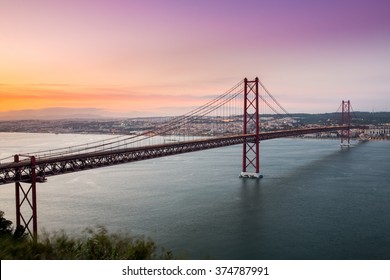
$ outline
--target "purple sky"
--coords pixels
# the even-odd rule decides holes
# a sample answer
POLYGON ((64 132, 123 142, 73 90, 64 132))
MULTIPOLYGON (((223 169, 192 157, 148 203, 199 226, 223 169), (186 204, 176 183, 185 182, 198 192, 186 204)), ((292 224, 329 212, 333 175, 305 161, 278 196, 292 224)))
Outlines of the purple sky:
POLYGON ((0 1, 0 94, 2 101, 0 111, 54 107, 95 108, 122 114, 138 112, 184 113, 191 105, 203 103, 203 97, 222 93, 245 77, 251 78, 258 76, 284 107, 291 112, 327 112, 336 110, 342 99, 350 99, 355 110, 390 111, 390 1, 373 0, 369 1, 338 0, 318 1, 301 0, 297 1, 192 1, 70 0, 66 1, 44 0, 24 1, 0 1))

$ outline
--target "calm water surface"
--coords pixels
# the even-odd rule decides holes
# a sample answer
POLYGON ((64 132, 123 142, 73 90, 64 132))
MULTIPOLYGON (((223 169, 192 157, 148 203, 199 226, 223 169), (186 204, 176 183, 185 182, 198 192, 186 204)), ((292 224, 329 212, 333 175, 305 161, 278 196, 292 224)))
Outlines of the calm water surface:
MULTIPOLYGON (((113 232, 126 232, 148 236, 164 247, 173 250, 175 255, 193 259, 211 258, 216 259, 390 259, 390 142, 368 142, 355 145, 348 149, 341 149, 337 140, 279 139, 261 142, 261 159, 263 179, 238 179, 241 166, 241 145, 156 159, 47 178, 47 183, 38 185, 38 221, 40 228, 50 231, 63 229, 78 235, 86 226, 103 225, 113 232)), ((0 133, 0 158, 23 152, 74 145, 102 139, 110 136, 96 135, 69 135, 0 133)), ((0 186, 0 208, 8 219, 14 220, 14 186, 10 184, 0 186)))

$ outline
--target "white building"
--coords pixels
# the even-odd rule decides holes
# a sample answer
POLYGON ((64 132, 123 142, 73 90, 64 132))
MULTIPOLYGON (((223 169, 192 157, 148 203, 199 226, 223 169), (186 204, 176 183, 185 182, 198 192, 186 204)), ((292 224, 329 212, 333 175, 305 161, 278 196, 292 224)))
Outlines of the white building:
POLYGON ((367 128, 364 132, 365 134, 370 136, 373 137, 386 136, 390 136, 390 125, 385 125, 383 126, 373 126, 368 129, 367 128))

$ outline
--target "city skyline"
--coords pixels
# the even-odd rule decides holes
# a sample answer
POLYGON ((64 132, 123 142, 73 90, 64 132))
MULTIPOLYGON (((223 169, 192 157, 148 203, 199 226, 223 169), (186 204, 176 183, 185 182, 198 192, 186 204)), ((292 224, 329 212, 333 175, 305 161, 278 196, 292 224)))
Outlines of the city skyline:
POLYGON ((225 91, 245 77, 252 78, 258 76, 290 113, 334 112, 342 99, 352 99, 355 111, 389 111, 390 74, 387 69, 390 59, 390 19, 387 14, 390 7, 388 1, 294 1, 53 1, 39 0, 32 2, 15 1, 3 3, 0 12, 1 43, 0 48, 0 113, 22 110, 38 110, 57 107, 83 110, 110 116, 178 115, 202 104, 225 91))

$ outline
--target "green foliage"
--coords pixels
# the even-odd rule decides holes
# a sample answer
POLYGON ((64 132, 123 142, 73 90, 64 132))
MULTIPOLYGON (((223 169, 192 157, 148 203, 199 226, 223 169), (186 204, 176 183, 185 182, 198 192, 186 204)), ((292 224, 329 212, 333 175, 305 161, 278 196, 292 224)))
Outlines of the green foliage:
POLYGON ((3 236, 12 235, 13 233, 12 222, 4 218, 4 212, 2 211, 0 211, 0 235, 3 236))
POLYGON ((87 239, 82 245, 82 250, 85 254, 86 259, 152 259, 156 257, 155 253, 156 249, 156 246, 154 242, 148 239, 140 238, 135 239, 129 236, 113 234, 108 234, 107 230, 101 226, 96 229, 87 229, 86 231, 88 235, 87 239))
POLYGON ((3 218, 4 213, 0 211, 0 227, 1 231, 0 238, 0 259, 51 259, 74 260, 117 260, 124 259, 134 260, 157 259, 172 259, 172 253, 169 251, 165 252, 162 248, 159 252, 157 246, 152 240, 141 237, 133 237, 123 234, 110 234, 104 227, 88 228, 84 231, 82 237, 71 237, 62 231, 51 234, 44 232, 36 243, 24 236, 19 238, 13 230, 11 222, 3 218))

